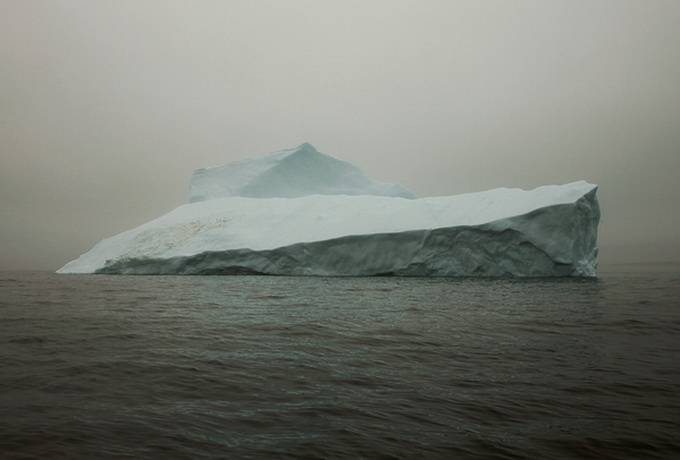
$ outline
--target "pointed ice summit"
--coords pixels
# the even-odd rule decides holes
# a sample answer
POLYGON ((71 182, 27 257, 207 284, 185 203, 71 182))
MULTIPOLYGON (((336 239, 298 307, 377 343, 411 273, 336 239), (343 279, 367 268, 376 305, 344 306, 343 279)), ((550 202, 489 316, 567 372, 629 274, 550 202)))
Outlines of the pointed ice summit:
POLYGON ((102 241, 88 252, 60 269, 61 273, 147 274, 247 274, 353 276, 386 275, 421 276, 510 276, 527 277, 560 276, 594 277, 597 263, 597 230, 600 214, 595 185, 582 181, 559 186, 547 186, 528 191, 504 188, 455 196, 414 199, 413 194, 399 185, 377 182, 352 165, 319 152, 308 143, 296 148, 275 152, 263 157, 196 171, 191 182, 191 202, 155 220, 102 241))
POLYGON ((356 166, 319 152, 310 143, 304 143, 296 148, 277 151, 263 157, 233 162, 223 166, 196 170, 191 181, 191 202, 204 201, 231 196, 238 196, 256 198, 295 198, 313 194, 330 195, 367 195, 416 198, 411 192, 396 184, 389 184, 376 181, 365 174, 356 166))

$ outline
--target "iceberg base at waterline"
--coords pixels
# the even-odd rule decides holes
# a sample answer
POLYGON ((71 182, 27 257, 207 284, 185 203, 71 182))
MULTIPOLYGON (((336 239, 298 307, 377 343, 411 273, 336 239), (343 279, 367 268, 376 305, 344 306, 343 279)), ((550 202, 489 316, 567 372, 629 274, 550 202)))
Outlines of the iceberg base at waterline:
MULTIPOLYGON (((238 274, 342 276, 400 275, 405 276, 439 276, 592 277, 596 275, 597 255, 596 239, 600 214, 596 193, 598 186, 581 181, 559 186, 544 186, 529 191, 502 188, 470 194, 415 199, 401 186, 378 183, 360 175, 358 168, 320 153, 307 144, 298 148, 277 152, 252 163, 239 162, 239 171, 247 170, 251 178, 235 193, 232 179, 229 193, 216 193, 219 175, 233 176, 234 171, 221 169, 210 177, 210 197, 203 187, 202 200, 181 206, 157 219, 102 241, 88 252, 60 269, 59 273, 221 275, 238 274), (284 182, 260 180, 263 174, 273 177, 277 174, 296 183, 295 172, 302 167, 305 175, 310 174, 309 163, 317 164, 327 176, 332 173, 336 163, 343 166, 341 173, 351 172, 353 184, 338 195, 313 183, 304 191, 297 186, 294 197, 277 197, 277 188, 284 182), (294 168, 284 163, 293 154, 298 154, 294 168), (252 196, 243 196, 242 189, 250 189, 252 196), (257 180, 260 184, 256 194, 252 185, 257 180)), ((335 177, 335 189, 343 182, 343 177, 335 177)), ((193 181, 192 186, 200 189, 200 181, 193 181)), ((201 169, 202 178, 210 175, 201 169)), ((284 183, 289 196, 291 188, 284 183)))

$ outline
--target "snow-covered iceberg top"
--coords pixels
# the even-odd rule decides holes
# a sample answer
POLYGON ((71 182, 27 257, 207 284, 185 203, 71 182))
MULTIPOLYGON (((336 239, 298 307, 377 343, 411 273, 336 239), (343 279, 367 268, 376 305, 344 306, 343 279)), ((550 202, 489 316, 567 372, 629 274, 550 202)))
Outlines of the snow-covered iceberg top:
POLYGON ((596 237, 600 213, 596 197, 597 186, 581 181, 559 186, 547 186, 528 191, 504 188, 455 196, 414 199, 406 189, 373 181, 350 164, 321 155, 307 143, 296 149, 280 151, 262 159, 235 163, 195 175, 192 184, 192 199, 201 195, 203 200, 182 206, 155 220, 101 242, 90 251, 59 269, 60 273, 194 274, 363 275, 463 276, 594 276, 597 259, 596 237), (301 184, 287 183, 286 177, 299 179, 301 184), (275 191, 285 197, 270 197, 275 191))
POLYGON ((412 192, 397 184, 391 184, 375 181, 354 165, 318 151, 309 143, 305 143, 295 148, 277 151, 263 157, 233 162, 223 166, 201 169, 194 172, 190 185, 191 202, 197 202, 232 196, 259 198, 293 198, 316 194, 327 195, 371 195, 410 198, 415 198, 412 192))

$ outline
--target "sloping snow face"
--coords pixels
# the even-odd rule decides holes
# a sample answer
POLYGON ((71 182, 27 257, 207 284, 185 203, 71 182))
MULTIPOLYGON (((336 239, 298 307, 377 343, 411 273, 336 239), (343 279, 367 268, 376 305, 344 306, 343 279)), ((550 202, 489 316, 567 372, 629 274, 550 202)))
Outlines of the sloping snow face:
POLYGON ((368 195, 411 198, 415 198, 412 192, 397 184, 389 184, 376 181, 365 174, 356 166, 319 152, 310 143, 304 143, 296 148, 278 151, 262 157, 234 162, 218 167, 196 170, 191 180, 190 203, 234 196, 257 198, 295 198, 314 194, 329 195, 368 195))
POLYGON ((403 188, 373 181, 353 166, 319 153, 307 143, 297 148, 276 152, 262 159, 233 163, 222 168, 198 171, 192 182, 192 203, 182 206, 155 220, 101 242, 88 252, 60 269, 59 273, 227 275, 248 274, 342 276, 398 275, 409 276, 437 276, 594 277, 596 272, 597 254, 596 239, 600 213, 596 196, 597 186, 581 181, 559 186, 546 186, 529 191, 501 188, 483 192, 453 196, 415 199, 403 188))

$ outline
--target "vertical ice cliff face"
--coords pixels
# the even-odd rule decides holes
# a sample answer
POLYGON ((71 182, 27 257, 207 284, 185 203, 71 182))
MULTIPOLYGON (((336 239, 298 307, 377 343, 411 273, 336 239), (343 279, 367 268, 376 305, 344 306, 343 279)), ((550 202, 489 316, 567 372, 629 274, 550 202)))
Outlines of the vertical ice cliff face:
POLYGON ((310 143, 305 143, 295 148, 277 151, 263 157, 233 162, 223 166, 197 170, 191 179, 190 202, 204 201, 231 196, 238 196, 256 198, 294 198, 313 194, 330 195, 367 195, 415 198, 413 194, 402 186, 375 181, 364 173, 356 166, 319 152, 310 143))
POLYGON ((150 222, 102 241, 88 252, 60 269, 60 273, 154 274, 253 274, 343 276, 397 275, 402 276, 505 276, 528 277, 565 276, 593 277, 597 266, 597 232, 600 216, 596 185, 581 181, 559 186, 545 186, 528 191, 504 188, 454 196, 415 199, 409 191, 400 186, 374 181, 354 166, 318 152, 308 143, 294 149, 284 150, 256 159, 240 161, 222 167, 196 171, 192 181, 192 202, 150 222))

